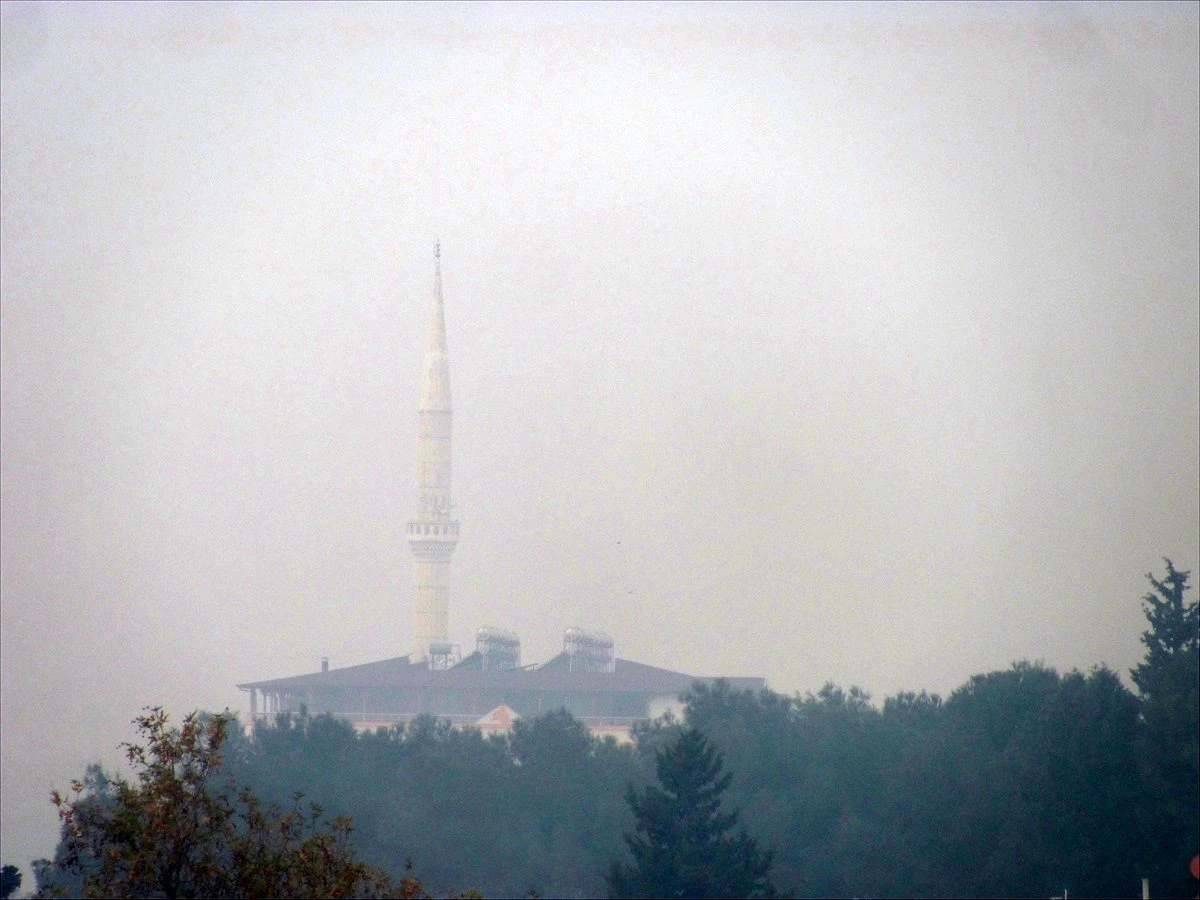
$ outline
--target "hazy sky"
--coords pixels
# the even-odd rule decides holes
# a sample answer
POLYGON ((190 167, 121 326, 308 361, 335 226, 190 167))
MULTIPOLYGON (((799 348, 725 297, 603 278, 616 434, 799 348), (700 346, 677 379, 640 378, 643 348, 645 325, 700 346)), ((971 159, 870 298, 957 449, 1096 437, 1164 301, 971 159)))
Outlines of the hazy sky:
POLYGON ((412 559, 402 530, 415 505, 416 416, 436 235, 442 244, 455 417, 454 492, 463 532, 452 566, 451 637, 469 650, 481 624, 518 630, 526 663, 551 656, 569 625, 608 630, 620 656, 697 674, 761 675, 783 693, 857 683, 879 698, 902 689, 951 690, 969 676, 1029 657, 1062 669, 1137 662, 1144 577, 1166 554, 1187 569, 1199 561, 1198 5, 203 5, 4 3, 2 27, 2 721, 3 861, 51 854, 58 826, 47 796, 98 758, 113 764, 141 706, 245 708, 236 683, 403 655, 411 642, 412 559))

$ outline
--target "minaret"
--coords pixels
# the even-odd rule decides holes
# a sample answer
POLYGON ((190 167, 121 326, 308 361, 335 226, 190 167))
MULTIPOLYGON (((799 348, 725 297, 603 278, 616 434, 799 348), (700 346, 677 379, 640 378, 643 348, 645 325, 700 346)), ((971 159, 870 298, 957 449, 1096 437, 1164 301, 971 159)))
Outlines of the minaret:
POLYGON ((440 260, 440 245, 435 245, 435 279, 419 414, 418 457, 418 491, 416 516, 407 525, 408 539, 416 560, 412 663, 430 658, 430 646, 447 643, 450 559, 458 539, 459 523, 452 518, 451 489, 451 426, 452 410, 440 260))

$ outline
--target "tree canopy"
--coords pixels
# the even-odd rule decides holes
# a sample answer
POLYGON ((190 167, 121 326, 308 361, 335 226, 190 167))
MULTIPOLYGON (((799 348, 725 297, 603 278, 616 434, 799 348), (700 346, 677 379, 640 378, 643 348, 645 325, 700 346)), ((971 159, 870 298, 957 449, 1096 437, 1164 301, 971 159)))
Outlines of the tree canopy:
MULTIPOLYGON (((153 707, 134 721, 145 743, 124 745, 128 760, 136 772, 136 781, 110 777, 95 768, 86 782, 74 782, 70 795, 52 794, 63 828, 63 848, 55 868, 82 876, 81 893, 86 897, 138 898, 341 897, 424 896, 420 883, 410 879, 394 887, 383 873, 358 861, 350 843, 351 821, 341 817, 323 823, 320 806, 303 807, 299 793, 286 811, 264 804, 249 790, 221 777, 222 751, 229 735, 229 717, 188 715, 179 729, 170 729, 165 711, 153 707)), ((42 896, 57 893, 52 885, 40 885, 42 896)))

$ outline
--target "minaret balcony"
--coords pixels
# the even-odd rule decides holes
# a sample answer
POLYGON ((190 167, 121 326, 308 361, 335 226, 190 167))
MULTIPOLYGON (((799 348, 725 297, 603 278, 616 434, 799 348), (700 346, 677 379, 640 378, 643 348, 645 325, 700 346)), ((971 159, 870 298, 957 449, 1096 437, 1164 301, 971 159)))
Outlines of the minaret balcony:
POLYGON ((406 537, 415 555, 424 558, 450 557, 459 537, 459 522, 455 520, 447 520, 421 521, 408 521, 406 528, 406 537))

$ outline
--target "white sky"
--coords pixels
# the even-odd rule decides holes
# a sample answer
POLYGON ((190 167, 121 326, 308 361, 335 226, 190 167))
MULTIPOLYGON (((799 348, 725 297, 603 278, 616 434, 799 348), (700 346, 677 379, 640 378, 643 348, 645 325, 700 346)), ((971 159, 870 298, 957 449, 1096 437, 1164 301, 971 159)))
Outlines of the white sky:
POLYGON ((815 690, 827 679, 885 695, 904 689, 951 690, 971 675, 1029 657, 1063 669, 1137 663, 1145 571, 1200 558, 1197 5, 208 5, 2 4, 2 630, 3 862, 51 854, 57 827, 47 796, 98 758, 112 764, 140 706, 243 708, 235 683, 402 655, 410 645, 411 562, 402 527, 414 510, 416 413, 435 235, 442 241, 455 414, 454 493, 464 532, 453 563, 452 637, 469 650, 481 624, 518 630, 526 662, 550 657, 572 624, 611 632, 620 656, 693 673, 762 675, 780 692, 815 690))

